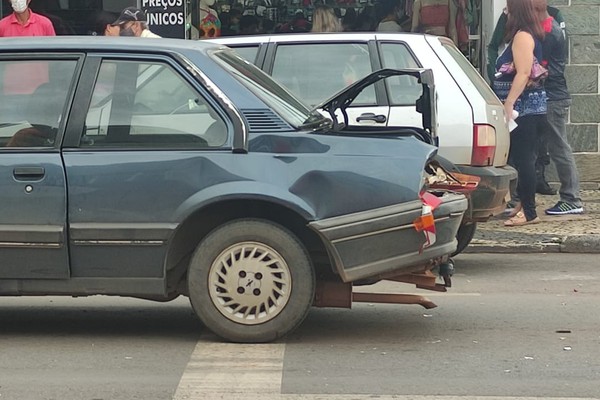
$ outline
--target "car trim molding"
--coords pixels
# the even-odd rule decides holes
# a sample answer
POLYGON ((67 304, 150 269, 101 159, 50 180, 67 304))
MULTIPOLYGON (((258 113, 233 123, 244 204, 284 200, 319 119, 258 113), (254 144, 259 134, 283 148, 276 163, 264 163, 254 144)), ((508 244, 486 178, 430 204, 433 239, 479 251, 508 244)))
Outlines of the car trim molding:
POLYGON ((72 243, 80 245, 94 245, 103 246, 107 245, 122 246, 126 245, 147 246, 157 246, 164 245, 172 235, 178 225, 173 223, 71 223, 69 226, 70 239, 72 243))
POLYGON ((0 248, 18 248, 41 249, 56 249, 64 247, 61 243, 43 243, 21 242, 0 242, 0 248))
POLYGON ((193 63, 179 54, 178 59, 185 64, 186 69, 196 77, 216 99, 220 102, 222 106, 229 110, 234 117, 232 121, 234 125, 234 132, 241 132, 241 139, 238 143, 238 135, 234 134, 233 137, 233 145, 234 151, 247 151, 248 134, 248 130, 241 113, 233 103, 221 89, 205 74, 193 63))
POLYGON ((0 224, 0 247, 5 248, 17 247, 22 248, 59 248, 63 247, 64 239, 64 227, 56 225, 31 225, 21 224, 17 225, 9 224, 0 224))
MULTIPOLYGON (((353 235, 340 238, 332 240, 333 244, 341 243, 346 241, 363 238, 401 230, 410 229, 414 229, 414 225, 411 223, 400 226, 368 232, 361 234, 353 235)), ((438 223, 446 220, 452 217, 462 216, 462 213, 453 213, 448 217, 436 218, 434 223, 438 223)))

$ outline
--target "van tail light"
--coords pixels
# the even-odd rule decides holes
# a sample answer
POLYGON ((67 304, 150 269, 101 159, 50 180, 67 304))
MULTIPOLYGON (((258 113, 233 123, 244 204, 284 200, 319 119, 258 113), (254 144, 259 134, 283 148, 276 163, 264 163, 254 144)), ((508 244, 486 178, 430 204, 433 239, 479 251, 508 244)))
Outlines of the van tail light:
POLYGON ((496 149, 496 133, 494 127, 490 125, 475 124, 473 132, 473 147, 471 161, 471 166, 492 166, 494 163, 494 157, 496 149))

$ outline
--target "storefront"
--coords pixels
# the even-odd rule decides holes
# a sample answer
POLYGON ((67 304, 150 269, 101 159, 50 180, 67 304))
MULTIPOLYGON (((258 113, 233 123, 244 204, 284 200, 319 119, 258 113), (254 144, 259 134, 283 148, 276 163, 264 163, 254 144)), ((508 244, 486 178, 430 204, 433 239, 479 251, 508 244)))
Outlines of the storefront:
MULTIPOLYGON (((310 25, 315 2, 311 0, 82 0, 32 0, 30 5, 32 9, 49 17, 53 22, 58 34, 68 34, 87 35, 93 32, 96 19, 100 11, 117 14, 124 8, 130 6, 136 6, 147 10, 151 30, 164 37, 195 39, 207 34, 200 29, 206 18, 206 9, 223 21, 223 33, 226 34, 226 21, 234 15, 255 15, 263 28, 263 22, 268 20, 270 28, 264 23, 264 30, 272 31, 292 21, 301 13, 310 25)), ((474 65, 480 68, 485 64, 485 43, 492 33, 494 24, 506 0, 462 0, 465 7, 465 19, 469 37, 468 44, 463 47, 465 53, 474 65)), ((359 18, 369 15, 371 26, 376 19, 377 0, 332 0, 325 3, 334 8, 342 19, 352 14, 359 18)), ((410 30, 413 18, 412 11, 413 0, 398 0, 398 19, 405 30, 410 30)), ((2 0, 0 4, 0 15, 4 16, 12 11, 9 0, 2 0)), ((216 31, 209 31, 210 36, 216 31)), ((460 0, 450 0, 458 3, 460 0)))

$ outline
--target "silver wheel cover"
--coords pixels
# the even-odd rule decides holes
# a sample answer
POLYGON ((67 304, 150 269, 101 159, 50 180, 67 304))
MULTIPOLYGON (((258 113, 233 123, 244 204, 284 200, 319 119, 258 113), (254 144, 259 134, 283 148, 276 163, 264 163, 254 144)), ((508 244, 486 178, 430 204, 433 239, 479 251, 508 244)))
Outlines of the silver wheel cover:
POLYGON ((292 286, 290 270, 284 258, 274 249, 262 243, 254 242, 242 242, 231 246, 219 254, 212 264, 209 271, 209 291, 211 300, 220 313, 230 320, 245 325, 254 325, 264 323, 276 317, 285 307, 290 297, 292 286))

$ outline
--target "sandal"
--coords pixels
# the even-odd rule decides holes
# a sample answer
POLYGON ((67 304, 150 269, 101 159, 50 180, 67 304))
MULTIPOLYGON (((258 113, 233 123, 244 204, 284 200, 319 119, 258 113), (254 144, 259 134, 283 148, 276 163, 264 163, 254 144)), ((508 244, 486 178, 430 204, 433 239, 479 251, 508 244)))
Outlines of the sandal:
POLYGON ((515 216, 509 219, 504 222, 504 226, 509 227, 517 226, 521 226, 531 224, 536 224, 541 222, 540 218, 538 217, 535 218, 531 220, 527 220, 523 212, 519 211, 520 212, 517 212, 515 216))
POLYGON ((504 213, 506 217, 511 218, 515 217, 522 209, 521 203, 519 202, 517 202, 513 208, 509 208, 505 209, 504 213))

